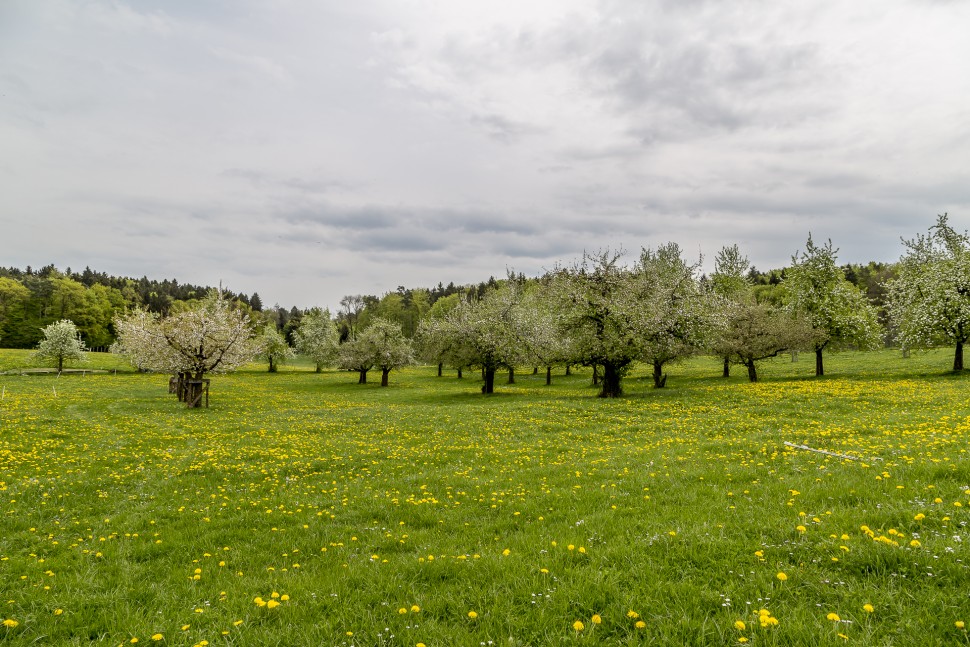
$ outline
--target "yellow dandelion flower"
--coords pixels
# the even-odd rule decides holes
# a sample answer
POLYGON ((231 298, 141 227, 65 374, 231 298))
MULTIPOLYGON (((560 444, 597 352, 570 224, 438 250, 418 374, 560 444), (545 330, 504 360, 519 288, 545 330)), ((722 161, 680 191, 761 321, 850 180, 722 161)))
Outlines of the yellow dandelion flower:
POLYGON ((288 601, 290 598, 288 594, 284 594, 280 596, 280 600, 283 601, 288 601))
POLYGON ((630 610, 626 614, 628 618, 635 619, 639 617, 639 615, 636 611, 630 610))
POLYGON ((833 622, 840 622, 841 620, 840 616, 833 612, 828 614, 827 613, 826 619, 833 622))
POLYGON ((746 623, 742 620, 738 619, 740 620, 735 621, 734 626, 737 630, 742 631, 746 629, 746 623))
POLYGON ((421 608, 417 605, 413 605, 410 609, 411 612, 413 613, 417 613, 421 611, 421 608))
POLYGON ((638 629, 645 629, 647 625, 644 621, 640 620, 635 623, 635 627, 638 629))
POLYGON ((280 604, 277 600, 271 599, 266 603, 266 607, 269 609, 273 609, 279 606, 280 604))
POLYGON ((467 615, 468 617, 469 618, 474 620, 478 617, 478 613, 475 611, 469 611, 467 615))
POLYGON ((19 622, 13 619, 8 618, 3 621, 3 626, 9 628, 14 628, 18 626, 19 622))
POLYGON ((961 620, 959 620, 955 622, 955 624, 956 628, 961 629, 965 629, 965 622, 961 620))
POLYGON ((59 608, 54 610, 53 615, 58 616, 63 614, 63 609, 59 608))
POLYGON ((783 581, 787 581, 788 577, 786 573, 782 572, 778 572, 775 577, 780 581, 785 582, 783 581))
POLYGON ((598 625, 602 623, 602 619, 600 615, 596 614, 594 614, 591 619, 591 622, 596 625, 598 625))
POLYGON ((864 604, 862 608, 865 612, 869 613, 873 613, 874 612, 874 608, 872 604, 867 603, 865 604, 864 604))
POLYGON ((164 640, 164 635, 160 633, 157 633, 153 635, 152 634, 151 639, 154 641, 158 642, 164 640))
POLYGON ((507 548, 502 551, 502 555, 507 557, 508 556, 509 556, 511 552, 510 549, 507 548))
POLYGON ((254 597, 254 602, 257 606, 261 607, 266 606, 266 602, 260 597, 256 597, 255 599, 254 597))
POLYGON ((583 631, 585 627, 583 623, 578 620, 573 623, 572 627, 573 627, 574 631, 579 632, 583 631))

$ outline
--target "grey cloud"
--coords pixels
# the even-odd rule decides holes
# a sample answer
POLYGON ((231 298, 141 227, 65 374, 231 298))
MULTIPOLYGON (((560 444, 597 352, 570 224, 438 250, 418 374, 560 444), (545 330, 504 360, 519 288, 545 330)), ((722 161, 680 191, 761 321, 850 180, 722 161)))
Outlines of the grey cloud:
POLYGON ((509 143, 517 141, 520 137, 532 133, 539 132, 538 128, 524 123, 518 122, 498 114, 488 114, 486 115, 474 115, 470 120, 472 124, 482 127, 488 135, 494 139, 504 143, 509 143))

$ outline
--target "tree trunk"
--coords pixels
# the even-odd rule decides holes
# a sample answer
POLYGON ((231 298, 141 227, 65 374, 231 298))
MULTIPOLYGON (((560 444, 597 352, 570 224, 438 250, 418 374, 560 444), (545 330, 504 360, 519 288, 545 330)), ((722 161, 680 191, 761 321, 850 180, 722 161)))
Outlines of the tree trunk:
POLYGON ((816 369, 815 376, 824 376, 823 357, 823 353, 822 349, 816 349, 815 353, 816 359, 816 369))
POLYGON ((538 375, 538 366, 535 366, 533 371, 533 375, 538 375))
POLYGON ((592 376, 592 385, 595 386, 599 384, 598 365, 594 363, 592 366, 593 371, 592 376))
POLYGON ((508 384, 514 384, 515 382, 515 372, 514 367, 510 367, 508 373, 508 384))
POLYGON ((460 366, 457 370, 457 377, 458 379, 462 379, 463 377, 463 372, 461 367, 460 366))
POLYGON ((621 376, 614 366, 610 364, 603 364, 604 372, 602 382, 602 390, 598 397, 609 398, 621 397, 622 393, 620 384, 621 376))
POLYGON ((386 368, 382 369, 382 373, 381 384, 382 387, 388 387, 388 377, 391 369, 386 368))
POLYGON ((552 366, 547 366, 546 369, 546 386, 551 385, 552 366))
POLYGON ((730 377, 730 361, 728 357, 724 357, 723 362, 723 368, 722 377, 726 378, 730 377))
POLYGON ((758 381, 755 361, 746 361, 745 364, 748 370, 749 381, 753 383, 758 381))
POLYGON ((322 363, 318 362, 317 361, 315 368, 315 372, 317 373, 321 373, 322 371, 322 363))
POLYGON ((489 368, 483 369, 484 375, 484 384, 482 387, 482 393, 487 394, 492 394, 494 391, 494 386, 495 368, 489 368))
POLYGON ((958 341, 956 344, 955 350, 953 370, 956 371, 961 371, 964 369, 963 356, 963 341, 958 341))
POLYGON ((276 373, 277 372, 277 368, 274 362, 273 356, 269 356, 269 365, 268 372, 272 373, 276 373))
POLYGON ((662 374, 663 363, 655 361, 653 363, 653 379, 655 388, 664 388, 666 381, 666 375, 662 374))
MULTIPOLYGON (((64 357, 63 355, 59 355, 58 358, 58 373, 61 373, 63 369, 64 357)), ((962 369, 962 364, 961 367, 962 369)))
POLYGON ((443 371, 443 363, 439 362, 437 368, 437 375, 438 377, 442 377, 443 371))
POLYGON ((366 378, 368 369, 359 369, 359 377, 358 384, 366 384, 366 378))
POLYGON ((569 364, 567 364, 565 368, 565 374, 566 376, 570 376, 571 374, 571 365, 569 364))

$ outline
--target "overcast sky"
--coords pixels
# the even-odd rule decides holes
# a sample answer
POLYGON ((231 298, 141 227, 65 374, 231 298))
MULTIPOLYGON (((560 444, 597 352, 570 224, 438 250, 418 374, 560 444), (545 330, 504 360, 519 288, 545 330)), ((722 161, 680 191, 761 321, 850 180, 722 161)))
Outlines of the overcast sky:
POLYGON ((266 304, 336 306, 342 295, 483 280, 511 269, 533 275, 595 249, 624 247, 632 260, 642 247, 677 241, 693 259, 702 252, 708 266, 721 245, 737 243, 759 269, 785 266, 810 233, 840 248, 840 261, 898 260, 901 239, 925 231, 943 211, 960 230, 970 226, 970 2, 955 0, 824 0, 811 2, 670 0, 210 0, 0 0, 0 266, 59 266, 214 285, 261 295, 266 304))

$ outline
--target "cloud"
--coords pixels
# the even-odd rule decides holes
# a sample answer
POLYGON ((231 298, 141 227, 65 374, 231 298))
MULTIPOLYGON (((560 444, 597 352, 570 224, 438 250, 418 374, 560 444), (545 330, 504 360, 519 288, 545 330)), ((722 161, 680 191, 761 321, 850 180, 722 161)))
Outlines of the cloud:
POLYGON ((15 0, 0 4, 0 150, 6 264, 105 264, 97 269, 124 274, 171 275, 192 283, 219 279, 282 303, 333 306, 344 293, 378 293, 396 286, 479 281, 510 266, 528 272, 577 258, 584 249, 654 246, 670 240, 707 256, 736 241, 760 268, 784 265, 809 233, 833 240, 844 260, 895 259, 900 239, 924 230, 938 212, 949 211, 958 227, 970 225, 970 182, 967 167, 970 43, 960 27, 970 23, 970 4, 924 0, 822 0, 814 4, 649 0, 495 0, 490 3, 370 0, 359 3, 232 3, 15 0))

